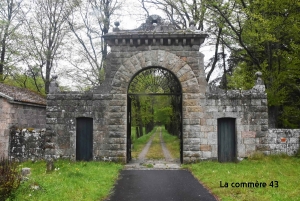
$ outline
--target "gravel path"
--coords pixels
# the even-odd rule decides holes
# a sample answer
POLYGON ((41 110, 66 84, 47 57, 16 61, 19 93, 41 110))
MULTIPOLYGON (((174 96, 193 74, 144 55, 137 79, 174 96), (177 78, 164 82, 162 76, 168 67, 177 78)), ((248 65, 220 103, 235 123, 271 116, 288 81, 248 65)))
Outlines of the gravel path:
MULTIPOLYGON (((152 143, 153 139, 155 135, 155 133, 154 133, 149 140, 141 152, 138 157, 138 162, 143 162, 145 160, 146 154, 147 154, 150 147, 152 143)), ((157 133, 157 130, 156 131, 157 133)))
POLYGON ((163 141, 161 132, 161 128, 156 128, 155 132, 151 137, 141 152, 136 160, 132 159, 130 162, 125 165, 125 169, 129 169, 134 170, 139 169, 137 170, 143 169, 147 169, 151 170, 156 169, 180 169, 180 164, 179 159, 177 160, 172 158, 169 151, 165 145, 164 141, 163 141), (152 160, 146 159, 146 156, 151 145, 153 139, 157 132, 160 132, 160 143, 162 147, 163 153, 165 157, 165 159, 161 160, 152 160))
POLYGON ((164 156, 165 156, 165 160, 168 161, 173 161, 173 159, 169 151, 166 146, 164 141, 163 141, 161 129, 160 127, 160 140, 164 156))

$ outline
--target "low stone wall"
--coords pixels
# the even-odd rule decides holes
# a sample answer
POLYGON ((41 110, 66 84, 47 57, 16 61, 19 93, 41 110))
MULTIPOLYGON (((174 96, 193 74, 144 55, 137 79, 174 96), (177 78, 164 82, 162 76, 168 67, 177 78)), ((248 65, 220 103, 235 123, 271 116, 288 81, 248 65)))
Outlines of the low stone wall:
POLYGON ((13 160, 21 161, 25 161, 31 159, 35 160, 44 158, 44 153, 45 129, 38 130, 30 129, 32 128, 26 129, 19 129, 14 126, 10 128, 10 150, 9 157, 13 160))
POLYGON ((256 150, 264 153, 268 155, 273 154, 284 153, 289 155, 293 155, 298 151, 300 142, 300 129, 269 129, 265 137, 260 138, 259 144, 256 146, 256 150))
POLYGON ((200 150, 203 151, 203 157, 207 159, 212 158, 218 158, 218 138, 217 140, 218 132, 218 119, 223 118, 234 118, 236 125, 236 156, 242 158, 247 157, 254 152, 260 138, 265 136, 268 130, 267 96, 264 90, 259 91, 254 88, 251 90, 233 90, 225 91, 211 86, 206 94, 206 111, 203 119, 201 119, 201 141, 200 150))

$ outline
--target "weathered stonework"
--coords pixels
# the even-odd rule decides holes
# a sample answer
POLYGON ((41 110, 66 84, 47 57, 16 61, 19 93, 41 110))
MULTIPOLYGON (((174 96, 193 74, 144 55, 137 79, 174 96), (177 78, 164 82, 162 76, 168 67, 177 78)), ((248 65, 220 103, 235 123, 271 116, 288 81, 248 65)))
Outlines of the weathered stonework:
POLYGON ((47 145, 45 145, 45 129, 41 129, 35 130, 31 128, 32 129, 19 129, 15 126, 12 126, 10 130, 10 159, 21 162, 21 161, 25 161, 30 159, 33 160, 43 159, 44 157, 44 150, 47 145))
POLYGON ((256 146, 256 150, 262 152, 266 154, 275 154, 284 153, 288 155, 292 155, 296 154, 296 153, 300 147, 300 129, 269 129, 265 136, 259 138, 259 142, 256 146))
POLYGON ((252 152, 256 150, 256 146, 259 141, 259 138, 266 136, 268 129, 267 97, 264 90, 255 90, 259 86, 257 85, 251 90, 244 91, 234 90, 226 91, 209 87, 206 96, 206 113, 201 121, 203 135, 201 144, 208 144, 212 146, 213 151, 211 155, 212 158, 217 158, 217 148, 218 144, 217 139, 217 120, 220 118, 236 118, 236 143, 237 157, 241 157, 241 158, 249 156, 252 152))
POLYGON ((28 90, 10 86, 0 83, 0 157, 8 157, 10 152, 10 127, 14 126, 20 129, 29 128, 36 128, 38 129, 45 128, 46 124, 46 100, 40 96, 28 90))
MULTIPOLYGON (((76 92, 64 93, 53 89, 47 98, 47 129, 45 135, 45 157, 60 157, 76 159, 76 124, 77 118, 86 117, 93 119, 93 147, 92 154, 94 160, 108 160, 126 162, 127 133, 127 93, 130 82, 140 72, 148 68, 163 68, 174 74, 178 79, 182 88, 182 137, 183 149, 182 154, 183 162, 187 163, 201 160, 218 158, 218 127, 217 123, 219 118, 235 118, 236 157, 245 157, 257 150, 262 149, 259 144, 265 144, 265 148, 274 146, 265 142, 269 135, 268 126, 267 99, 259 72, 256 84, 251 90, 245 91, 234 90, 230 91, 225 91, 209 86, 206 81, 203 62, 204 55, 199 52, 199 48, 207 35, 200 32, 195 31, 193 27, 187 30, 174 30, 163 25, 155 26, 148 22, 142 28, 132 31, 121 31, 116 27, 113 33, 106 34, 104 38, 111 48, 111 52, 107 56, 105 64, 106 79, 102 85, 85 93, 76 92)), ((53 88, 57 85, 52 83, 53 88)), ((293 136, 290 141, 294 140, 293 136)))

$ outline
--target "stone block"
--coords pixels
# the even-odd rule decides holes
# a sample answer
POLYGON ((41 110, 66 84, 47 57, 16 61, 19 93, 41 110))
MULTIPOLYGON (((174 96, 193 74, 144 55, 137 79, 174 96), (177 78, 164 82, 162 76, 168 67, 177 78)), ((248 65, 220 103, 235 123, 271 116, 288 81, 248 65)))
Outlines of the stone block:
POLYGON ((217 144, 218 143, 217 140, 217 133, 215 132, 209 132, 208 135, 207 140, 208 138, 208 144, 212 145, 213 144, 217 144))
POLYGON ((242 131, 242 138, 255 138, 256 137, 256 133, 258 132, 255 131, 242 131))
POLYGON ((213 132, 214 130, 214 126, 201 126, 201 132, 213 132))
POLYGON ((249 145, 245 145, 246 156, 248 156, 255 152, 256 150, 256 145, 251 145, 253 144, 249 145))
POLYGON ((243 144, 238 144, 237 147, 237 157, 246 157, 246 151, 245 147, 247 147, 243 144))
POLYGON ((211 151, 212 150, 211 145, 203 144, 201 144, 200 147, 200 151, 211 151))
POLYGON ((204 159, 208 159, 212 157, 211 151, 202 151, 202 158, 204 159))
MULTIPOLYGON (((207 138, 200 138, 200 143, 203 144, 208 144, 208 142, 207 138)), ((201 134, 202 134, 202 133, 201 132, 201 134)))
POLYGON ((255 138, 245 138, 244 137, 243 142, 245 145, 250 145, 251 144, 255 145, 255 138))
POLYGON ((188 112, 203 112, 203 108, 200 106, 188 106, 186 107, 187 111, 188 112))

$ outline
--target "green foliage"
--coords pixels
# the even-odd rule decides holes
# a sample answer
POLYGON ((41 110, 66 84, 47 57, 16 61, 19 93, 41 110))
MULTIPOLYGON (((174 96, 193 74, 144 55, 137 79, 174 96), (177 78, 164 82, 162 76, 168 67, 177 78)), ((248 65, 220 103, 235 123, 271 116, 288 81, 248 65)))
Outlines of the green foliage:
POLYGON ((9 197, 12 196, 13 198, 12 194, 19 186, 20 185, 21 177, 20 173, 18 169, 17 163, 12 162, 7 159, 1 158, 0 161, 0 200, 5 200, 9 197))
POLYGON ((240 63, 240 66, 236 68, 232 75, 232 76, 227 75, 228 87, 230 89, 236 89, 247 90, 251 89, 254 85, 254 73, 250 72, 245 70, 244 65, 247 65, 244 63, 240 63))
POLYGON ((300 79, 300 70, 299 66, 300 62, 300 38, 299 34, 300 28, 300 12, 299 14, 300 5, 298 1, 280 0, 259 0, 242 3, 231 0, 226 4, 231 6, 232 10, 239 9, 239 17, 237 18, 224 10, 223 6, 218 6, 218 11, 222 16, 225 21, 226 28, 231 30, 231 38, 235 38, 240 47, 230 46, 231 54, 231 61, 235 69, 232 75, 228 77, 229 83, 229 88, 234 88, 249 89, 253 83, 253 76, 256 71, 263 71, 263 79, 265 83, 268 97, 268 106, 275 106, 279 112, 277 121, 279 127, 287 127, 291 128, 300 127, 300 110, 300 93, 299 89, 300 79), (236 18, 240 23, 233 22, 236 18))
POLYGON ((174 159, 180 159, 180 138, 179 140, 178 136, 175 136, 168 133, 165 128, 162 128, 162 136, 165 144, 171 155, 174 159))
POLYGON ((23 167, 27 167, 31 168, 31 173, 29 176, 27 181, 22 182, 15 194, 15 200, 33 201, 37 201, 41 200, 48 201, 75 200, 87 200, 85 201, 103 200, 108 196, 118 176, 119 171, 124 167, 120 164, 105 162, 74 162, 67 160, 59 160, 55 162, 55 170, 46 174, 45 167, 47 162, 43 161, 39 161, 34 163, 28 161, 20 165, 23 167))

